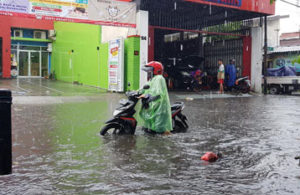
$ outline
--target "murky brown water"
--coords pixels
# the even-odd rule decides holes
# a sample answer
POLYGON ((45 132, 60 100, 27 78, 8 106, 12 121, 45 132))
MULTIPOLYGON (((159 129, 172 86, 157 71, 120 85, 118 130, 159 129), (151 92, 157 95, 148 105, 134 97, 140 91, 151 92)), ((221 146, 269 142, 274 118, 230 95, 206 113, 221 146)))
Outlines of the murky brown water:
MULTIPOLYGON (((110 115, 121 95, 99 95, 87 101, 64 101, 59 104, 45 103, 33 104, 23 103, 19 98, 19 103, 13 105, 13 175, 0 176, 0 194, 131 194, 300 194, 300 168, 294 157, 300 154, 300 98, 296 97, 273 96, 226 99, 204 99, 187 102, 185 112, 189 119, 190 129, 186 134, 178 134, 166 137, 160 136, 148 136, 138 130, 135 136, 111 137, 98 137, 99 128, 110 115), (207 163, 200 160, 201 155, 207 151, 222 152, 224 157, 215 163, 207 163)), ((176 98, 174 94, 172 98, 174 102, 176 98)))

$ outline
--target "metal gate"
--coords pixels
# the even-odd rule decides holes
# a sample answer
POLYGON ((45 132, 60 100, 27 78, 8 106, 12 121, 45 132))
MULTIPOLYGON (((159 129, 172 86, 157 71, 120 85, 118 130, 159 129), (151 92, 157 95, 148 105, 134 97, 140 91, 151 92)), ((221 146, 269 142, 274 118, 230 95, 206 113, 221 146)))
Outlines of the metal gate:
POLYGON ((234 58, 236 61, 236 67, 238 72, 238 76, 241 76, 243 71, 243 39, 231 39, 229 40, 212 41, 204 44, 205 67, 205 70, 211 75, 217 75, 218 65, 217 63, 218 59, 222 59, 225 66, 228 64, 230 59, 234 58))

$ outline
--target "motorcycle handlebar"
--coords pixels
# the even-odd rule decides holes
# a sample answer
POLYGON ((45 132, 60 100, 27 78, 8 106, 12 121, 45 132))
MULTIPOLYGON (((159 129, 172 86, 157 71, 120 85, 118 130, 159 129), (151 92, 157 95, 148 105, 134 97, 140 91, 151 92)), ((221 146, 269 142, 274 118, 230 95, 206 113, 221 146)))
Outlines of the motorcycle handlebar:
POLYGON ((141 90, 137 90, 139 91, 129 91, 125 93, 127 97, 131 96, 138 97, 141 95, 142 95, 142 94, 141 90))

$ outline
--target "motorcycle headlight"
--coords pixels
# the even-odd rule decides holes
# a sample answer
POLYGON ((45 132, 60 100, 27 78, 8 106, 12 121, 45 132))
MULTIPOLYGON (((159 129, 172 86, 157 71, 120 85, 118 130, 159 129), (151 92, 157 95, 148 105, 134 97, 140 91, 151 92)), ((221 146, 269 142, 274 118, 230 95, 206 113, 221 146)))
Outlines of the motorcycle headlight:
POLYGON ((122 112, 121 110, 116 110, 113 112, 113 116, 116 116, 122 112))
POLYGON ((183 104, 182 109, 183 111, 185 108, 185 104, 183 104))

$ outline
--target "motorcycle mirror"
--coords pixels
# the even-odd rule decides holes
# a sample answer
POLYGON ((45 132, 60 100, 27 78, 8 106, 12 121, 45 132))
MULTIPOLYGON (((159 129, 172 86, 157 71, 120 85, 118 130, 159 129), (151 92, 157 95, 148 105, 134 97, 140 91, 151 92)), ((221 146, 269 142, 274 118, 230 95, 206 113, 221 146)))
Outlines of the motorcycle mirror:
POLYGON ((143 89, 149 89, 151 87, 148 85, 144 85, 143 89))

